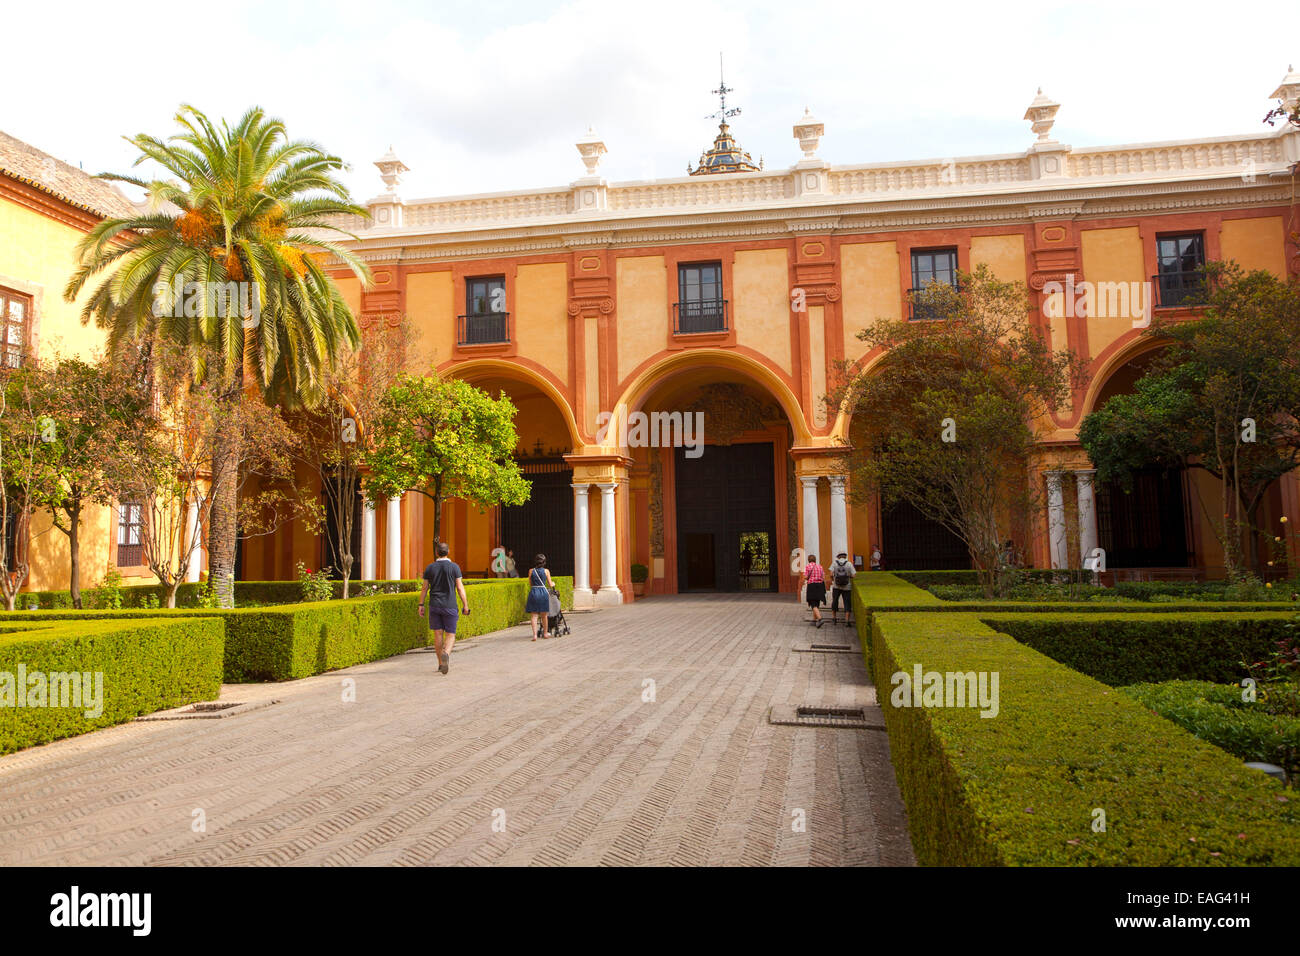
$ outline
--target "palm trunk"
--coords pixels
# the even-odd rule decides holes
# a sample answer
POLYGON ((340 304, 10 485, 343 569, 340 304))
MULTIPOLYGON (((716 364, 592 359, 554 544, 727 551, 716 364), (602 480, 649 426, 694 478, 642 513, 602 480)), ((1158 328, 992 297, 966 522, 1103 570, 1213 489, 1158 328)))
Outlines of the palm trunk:
MULTIPOLYGON (((211 560, 210 564, 209 585, 218 596, 220 608, 234 607, 233 580, 237 542, 238 472, 242 454, 239 422, 235 414, 221 412, 221 423, 218 427, 213 455, 213 486, 211 490, 212 500, 209 518, 210 535, 209 544, 211 560)), ((240 393, 237 384, 232 390, 231 396, 221 404, 233 404, 239 401, 240 393)))

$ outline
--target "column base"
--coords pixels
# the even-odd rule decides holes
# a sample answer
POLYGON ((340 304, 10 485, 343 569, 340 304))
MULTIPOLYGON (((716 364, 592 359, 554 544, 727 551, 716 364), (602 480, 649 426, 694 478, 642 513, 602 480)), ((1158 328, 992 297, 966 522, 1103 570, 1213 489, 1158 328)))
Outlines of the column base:
POLYGON ((595 594, 590 588, 577 588, 575 587, 573 591, 573 609, 588 609, 594 607, 596 603, 595 594))
POLYGON ((618 587, 612 586, 600 587, 596 595, 596 605, 600 607, 613 606, 617 606, 623 604, 623 596, 621 591, 618 587))

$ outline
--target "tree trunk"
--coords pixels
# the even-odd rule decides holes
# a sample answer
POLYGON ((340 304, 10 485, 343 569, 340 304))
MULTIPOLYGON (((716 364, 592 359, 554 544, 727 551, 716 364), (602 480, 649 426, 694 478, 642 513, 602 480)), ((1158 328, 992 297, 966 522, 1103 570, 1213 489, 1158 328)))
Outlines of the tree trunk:
MULTIPOLYGON (((220 608, 234 607, 233 578, 237 541, 238 471, 242 455, 240 436, 240 424, 236 416, 223 408, 213 451, 213 486, 210 491, 212 501, 209 516, 209 538, 210 560, 209 585, 218 597, 220 608)), ((238 387, 232 387, 231 397, 222 401, 222 407, 236 404, 241 398, 238 387)))
POLYGON ((166 607, 169 609, 175 609, 178 589, 181 582, 181 577, 177 576, 175 580, 168 586, 167 595, 167 602, 166 607))
POLYGON ((83 606, 79 578, 79 526, 82 507, 80 497, 71 499, 66 510, 69 517, 70 580, 70 600, 73 608, 80 610, 83 606))

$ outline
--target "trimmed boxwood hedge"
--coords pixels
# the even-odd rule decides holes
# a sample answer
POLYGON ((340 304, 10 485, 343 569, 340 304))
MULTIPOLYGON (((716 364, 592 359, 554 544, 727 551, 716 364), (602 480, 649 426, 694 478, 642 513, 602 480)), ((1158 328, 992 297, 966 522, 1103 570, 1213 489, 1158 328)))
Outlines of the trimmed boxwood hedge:
MULTIPOLYGON (((157 618, 216 618, 224 623, 224 679, 229 683, 295 679, 390 656, 428 643, 427 619, 417 617, 418 594, 410 593, 257 608, 94 611, 63 610, 24 612, 23 622, 51 621, 146 620, 157 618)), ((474 579, 467 589, 472 614, 459 620, 458 637, 471 637, 516 625, 525 618, 526 579, 474 579)), ((556 577, 555 582, 565 608, 572 608, 572 578, 556 577)))
POLYGON ((36 620, 34 615, 20 626, 15 618, 0 633, 0 672, 16 676, 21 662, 28 674, 39 671, 45 674, 78 672, 103 675, 103 711, 98 717, 86 718, 85 708, 0 706, 0 754, 109 726, 151 712, 218 697, 222 680, 223 629, 220 620, 196 619, 36 620))
POLYGON ((980 615, 982 621, 1059 662, 1111 686, 1174 680, 1199 680, 1231 684, 1245 676, 1242 660, 1257 661, 1269 656, 1295 617, 1290 613, 1255 613, 1227 614, 1150 613, 1115 615, 1052 613, 980 615))
POLYGON ((906 599, 898 586, 913 587, 889 575, 860 575, 854 590, 855 619, 885 718, 896 775, 908 812, 909 828, 919 863, 936 865, 1300 865, 1300 804, 1281 785, 1103 684, 982 623, 989 611, 939 614, 923 597, 912 611, 888 611, 879 604, 906 599), (926 671, 999 673, 999 713, 984 719, 977 708, 912 708, 891 706, 892 676, 918 664, 926 671), (1106 812, 1106 832, 1092 832, 1095 809, 1106 812))

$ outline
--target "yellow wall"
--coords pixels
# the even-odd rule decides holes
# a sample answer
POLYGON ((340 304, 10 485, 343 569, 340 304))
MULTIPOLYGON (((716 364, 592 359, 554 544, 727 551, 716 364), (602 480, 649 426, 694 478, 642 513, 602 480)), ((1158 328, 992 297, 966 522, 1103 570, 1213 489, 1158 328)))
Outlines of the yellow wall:
POLYGON ((844 341, 844 355, 851 362, 865 353, 865 345, 857 337, 858 332, 869 327, 878 319, 901 319, 902 311, 897 243, 891 241, 847 244, 840 247, 841 264, 844 341))
POLYGON ((102 346, 104 335, 92 324, 84 328, 79 319, 81 305, 98 282, 88 284, 76 303, 66 303, 63 299, 64 288, 76 265, 75 247, 84 234, 81 230, 0 198, 0 285, 17 286, 17 291, 28 293, 36 291, 38 300, 34 305, 39 352, 47 358, 55 351, 66 356, 89 357, 102 346))
POLYGON ((453 299, 453 283, 450 271, 411 274, 407 276, 407 311, 411 324, 418 332, 415 351, 408 358, 408 367, 416 371, 426 370, 432 364, 447 360, 451 355, 455 344, 456 322, 453 299))
MULTIPOLYGON (((1116 228, 1085 230, 1081 231, 1081 252, 1084 277, 1091 283, 1111 282, 1138 283, 1144 288, 1150 277, 1145 274, 1142 245, 1138 226, 1116 228)), ((1104 309, 1093 307, 1091 303, 1087 323, 1090 354, 1095 356, 1114 340, 1132 329, 1134 319, 1132 315, 1098 315, 1104 309)), ((1064 333, 1065 319, 1058 316, 1052 320, 1053 344, 1060 348, 1066 347, 1064 333)))
POLYGON ((1003 281, 1025 282, 1026 278, 1024 239, 1021 234, 997 236, 976 236, 971 239, 970 256, 972 267, 979 264, 986 264, 997 278, 1003 281))
POLYGON ((548 368, 562 381, 567 381, 569 376, 567 294, 567 274, 565 263, 520 265, 516 274, 513 330, 520 354, 548 368))
POLYGON ((788 374, 792 371, 788 258, 786 249, 736 251, 733 266, 732 320, 735 324, 737 344, 752 348, 765 355, 777 366, 788 374))
POLYGON ((1281 216, 1223 221, 1220 237, 1222 259, 1235 261, 1247 270, 1266 270, 1281 278, 1285 276, 1284 235, 1281 216))
POLYGON ((618 377, 621 382, 639 362, 662 348, 669 334, 669 310, 665 259, 661 256, 620 258, 616 261, 616 280, 618 311, 618 377))

